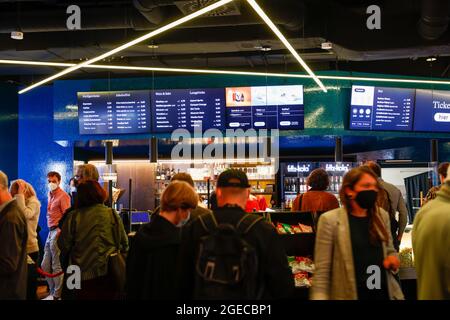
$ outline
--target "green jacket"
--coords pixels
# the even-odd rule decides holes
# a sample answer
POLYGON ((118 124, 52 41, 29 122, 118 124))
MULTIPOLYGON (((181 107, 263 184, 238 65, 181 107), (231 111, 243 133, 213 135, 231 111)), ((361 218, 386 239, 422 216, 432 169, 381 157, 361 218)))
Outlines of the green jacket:
POLYGON ((447 182, 440 188, 435 199, 425 204, 415 217, 413 227, 412 240, 418 288, 418 299, 425 300, 435 300, 450 299, 450 183, 447 182))
POLYGON ((81 270, 81 280, 89 280, 106 275, 108 271, 108 260, 110 255, 117 251, 117 245, 123 253, 128 251, 128 238, 121 220, 118 216, 114 219, 113 214, 118 215, 112 209, 101 204, 73 210, 67 213, 67 216, 63 224, 60 236, 58 240, 58 245, 61 251, 61 257, 72 265, 78 265, 81 270), (118 221, 119 225, 115 222, 118 221))

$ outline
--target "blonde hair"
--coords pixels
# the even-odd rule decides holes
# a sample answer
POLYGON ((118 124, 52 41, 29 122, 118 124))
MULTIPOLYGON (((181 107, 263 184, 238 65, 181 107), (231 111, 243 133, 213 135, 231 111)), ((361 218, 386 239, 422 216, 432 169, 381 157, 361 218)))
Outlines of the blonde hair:
POLYGON ((17 194, 19 186, 19 182, 23 182, 25 184, 25 188, 24 195, 26 199, 27 199, 34 196, 35 197, 36 197, 36 193, 34 189, 31 184, 21 179, 17 179, 19 180, 14 181, 10 188, 10 193, 14 193, 17 194))
POLYGON ((193 188, 187 183, 183 181, 172 181, 168 186, 163 192, 161 198, 161 211, 174 211, 178 209, 196 209, 198 202, 198 196, 193 188))
POLYGON ((84 164, 78 166, 77 171, 80 172, 81 176, 80 178, 81 178, 86 181, 92 180, 93 181, 98 181, 99 179, 99 174, 97 169, 94 165, 90 164, 84 164))

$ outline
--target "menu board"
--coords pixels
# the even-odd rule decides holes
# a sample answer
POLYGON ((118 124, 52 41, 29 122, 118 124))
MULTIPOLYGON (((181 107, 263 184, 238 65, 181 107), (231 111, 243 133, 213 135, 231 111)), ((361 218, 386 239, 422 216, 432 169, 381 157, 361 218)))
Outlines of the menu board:
POLYGON ((304 129, 304 118, 303 89, 303 85, 288 85, 286 86, 269 86, 247 87, 236 87, 226 88, 226 112, 227 122, 226 127, 232 129, 241 129, 245 130, 250 128, 259 129, 273 129, 300 130, 304 129))
POLYGON ((224 99, 224 89, 170 89, 156 90, 152 91, 152 124, 153 132, 158 133, 171 132, 179 128, 183 128, 192 131, 198 128, 202 128, 202 131, 212 128, 221 130, 224 129, 224 99))
POLYGON ((80 92, 77 94, 78 98, 79 128, 80 134, 119 134, 150 133, 150 102, 149 91, 117 91, 115 92, 80 92))
POLYGON ((445 132, 450 133, 450 91, 427 90, 417 89, 416 92, 416 101, 414 123, 414 131, 437 132, 445 132))
POLYGON ((363 130, 409 131, 412 131, 414 106, 415 89, 393 88, 387 88, 368 86, 352 86, 350 120, 350 129, 363 130))

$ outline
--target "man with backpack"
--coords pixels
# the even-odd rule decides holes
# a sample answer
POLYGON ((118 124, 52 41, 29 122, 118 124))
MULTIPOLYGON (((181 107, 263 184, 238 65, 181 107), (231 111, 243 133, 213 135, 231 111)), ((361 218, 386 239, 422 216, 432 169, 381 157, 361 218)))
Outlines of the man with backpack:
POLYGON ((380 206, 389 213, 390 217, 391 230, 393 241, 393 245, 398 252, 403 234, 407 224, 408 218, 408 211, 404 200, 400 190, 392 184, 384 181, 381 177, 381 168, 376 162, 372 161, 368 161, 365 165, 369 167, 379 178, 380 185, 383 189, 380 194, 382 195, 382 199, 380 206), (397 222, 396 215, 397 211, 399 214, 398 220, 397 222))
POLYGON ((183 229, 180 268, 180 281, 182 298, 223 300, 228 299, 238 300, 245 299, 268 299, 287 298, 292 294, 294 287, 294 280, 288 264, 286 254, 276 230, 260 216, 246 213, 245 208, 250 191, 248 179, 245 173, 238 170, 231 169, 221 173, 218 179, 216 189, 218 208, 211 214, 203 215, 194 220, 183 229))

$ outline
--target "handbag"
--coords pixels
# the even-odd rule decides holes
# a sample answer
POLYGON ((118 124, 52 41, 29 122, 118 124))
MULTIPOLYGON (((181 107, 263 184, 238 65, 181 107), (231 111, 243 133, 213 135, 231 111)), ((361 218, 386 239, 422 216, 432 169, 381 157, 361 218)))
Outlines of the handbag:
POLYGON ((126 279, 126 259, 124 255, 120 250, 120 231, 119 233, 120 224, 117 215, 113 209, 111 209, 112 214, 115 222, 115 243, 116 251, 110 254, 108 261, 108 273, 112 278, 119 295, 118 299, 119 298, 123 297, 125 291, 126 279))

